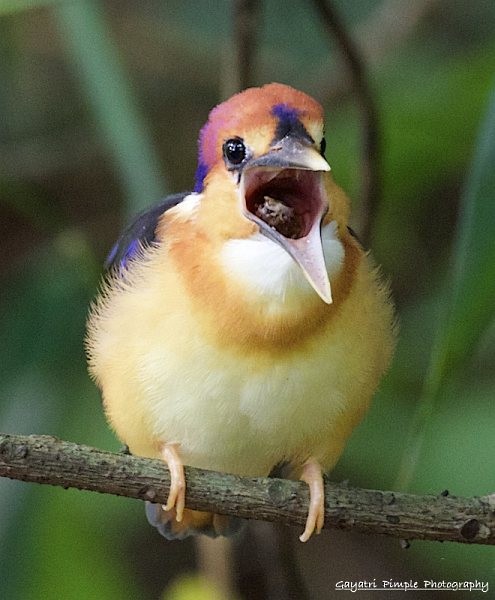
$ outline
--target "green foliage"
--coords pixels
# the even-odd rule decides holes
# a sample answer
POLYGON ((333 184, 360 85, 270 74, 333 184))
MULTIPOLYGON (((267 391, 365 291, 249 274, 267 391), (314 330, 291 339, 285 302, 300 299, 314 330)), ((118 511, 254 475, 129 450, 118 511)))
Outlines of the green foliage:
POLYGON ((207 581, 203 578, 199 577, 186 576, 181 578, 172 585, 170 589, 165 592, 162 600, 227 600, 214 585, 207 581))
POLYGON ((428 385, 434 388, 440 385, 443 380, 460 366, 471 354, 495 315, 495 127, 495 88, 494 88, 487 116, 482 125, 475 150, 475 155, 463 194, 456 244, 454 249, 451 297, 432 357, 432 366, 428 385))
POLYGON ((158 198, 166 194, 166 189, 159 164, 144 120, 138 108, 131 85, 120 62, 117 50, 111 40, 111 35, 102 13, 102 5, 95 0, 86 0, 82 2, 64 2, 54 9, 60 28, 64 43, 70 52, 75 65, 77 78, 80 83, 82 92, 87 95, 93 109, 95 121, 105 137, 119 173, 127 203, 127 212, 131 215, 148 206, 150 198, 158 198))
POLYGON ((426 430, 430 424, 435 402, 447 378, 458 370, 472 354, 495 314, 495 116, 495 87, 486 120, 482 125, 468 179, 463 193, 452 268, 446 302, 442 306, 443 312, 436 342, 431 353, 430 366, 425 382, 423 393, 413 419, 411 438, 406 448, 398 478, 399 487, 409 487, 419 458, 426 430))
POLYGON ((12 13, 24 11, 30 9, 48 6, 57 2, 61 2, 63 0, 0 0, 0 15, 6 15, 12 13))

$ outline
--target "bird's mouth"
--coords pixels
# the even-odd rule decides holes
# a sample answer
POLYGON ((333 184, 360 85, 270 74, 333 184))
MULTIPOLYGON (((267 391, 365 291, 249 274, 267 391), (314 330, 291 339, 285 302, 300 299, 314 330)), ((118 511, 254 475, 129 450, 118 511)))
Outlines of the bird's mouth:
POLYGON ((310 284, 326 303, 332 303, 330 285, 324 259, 321 238, 321 222, 328 210, 329 205, 323 182, 323 170, 312 170, 306 167, 301 168, 291 167, 252 166, 244 169, 241 178, 241 191, 244 215, 259 226, 261 233, 275 242, 288 252, 303 271, 310 284))
POLYGON ((249 170, 245 173, 244 194, 245 208, 251 219, 261 225, 259 221, 287 239, 299 239, 308 235, 314 225, 323 215, 322 209, 327 203, 323 201, 321 191, 321 172, 315 172, 306 170, 289 168, 280 170, 258 168, 249 170))

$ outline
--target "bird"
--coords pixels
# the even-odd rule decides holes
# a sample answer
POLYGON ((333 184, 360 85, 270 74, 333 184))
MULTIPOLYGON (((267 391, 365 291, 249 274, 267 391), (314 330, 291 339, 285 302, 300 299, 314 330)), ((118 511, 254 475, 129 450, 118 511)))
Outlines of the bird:
POLYGON ((323 107, 308 94, 278 82, 243 90, 212 109, 198 137, 199 155, 193 191, 172 195, 138 216, 118 240, 108 256, 106 276, 88 317, 86 344, 90 372, 101 391, 105 414, 113 430, 134 455, 161 459, 170 471, 171 481, 167 504, 147 504, 148 519, 168 539, 181 539, 193 534, 227 535, 237 530, 239 520, 186 508, 185 465, 251 477, 267 477, 277 465, 285 464, 287 477, 304 481, 309 486, 309 507, 301 542, 322 531, 324 523, 324 475, 336 465, 349 437, 369 407, 371 398, 390 363, 395 343, 395 313, 388 283, 349 227, 350 201, 331 174, 324 134, 323 107))

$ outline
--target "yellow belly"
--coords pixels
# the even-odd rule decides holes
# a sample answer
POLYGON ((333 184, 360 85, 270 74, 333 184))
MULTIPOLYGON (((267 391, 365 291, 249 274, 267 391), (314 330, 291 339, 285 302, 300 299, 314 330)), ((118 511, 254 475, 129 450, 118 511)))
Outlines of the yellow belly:
MULTIPOLYGON (((161 442, 179 442, 184 464, 247 475, 266 475, 279 461, 288 460, 297 466, 312 455, 328 470, 335 464, 351 431, 361 418, 390 359, 393 345, 393 313, 387 293, 363 257, 350 291, 334 318, 302 342, 276 351, 248 346, 233 349, 231 344, 223 344, 221 335, 212 336, 185 293, 180 280, 171 272, 166 275, 167 281, 151 278, 133 286, 120 285, 110 290, 90 319, 88 342, 91 370, 102 390, 107 416, 119 437, 138 455, 159 457, 158 447, 161 442)), ((228 310, 219 297, 218 310, 228 310)))

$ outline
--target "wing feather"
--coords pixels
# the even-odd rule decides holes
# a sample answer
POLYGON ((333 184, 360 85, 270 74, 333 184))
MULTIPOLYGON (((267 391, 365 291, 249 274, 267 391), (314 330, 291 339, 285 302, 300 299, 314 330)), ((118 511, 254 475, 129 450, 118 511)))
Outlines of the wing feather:
POLYGON ((113 270, 122 272, 127 267, 129 262, 135 257, 141 248, 151 245, 156 239, 156 229, 159 218, 168 210, 183 201, 190 192, 184 192, 169 196, 153 207, 144 211, 137 216, 134 220, 124 231, 112 248, 105 262, 105 268, 108 270, 113 270))

